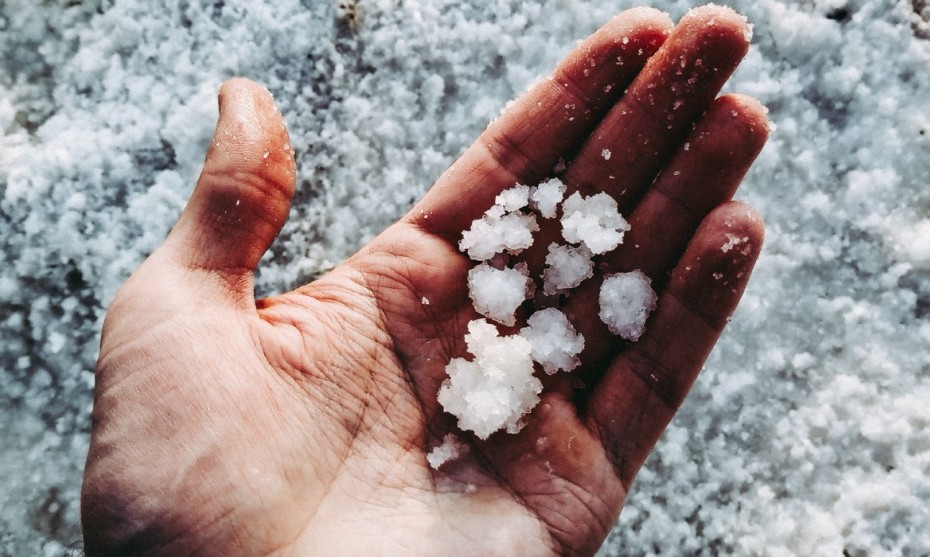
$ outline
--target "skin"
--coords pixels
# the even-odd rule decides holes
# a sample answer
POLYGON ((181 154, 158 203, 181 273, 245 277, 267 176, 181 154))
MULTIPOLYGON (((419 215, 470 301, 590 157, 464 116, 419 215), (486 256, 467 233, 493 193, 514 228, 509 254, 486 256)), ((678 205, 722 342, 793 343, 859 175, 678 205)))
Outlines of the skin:
MULTIPOLYGON (((295 181, 294 160, 283 121, 267 91, 249 81, 233 79, 221 90, 219 126, 191 200, 165 242, 124 285, 107 314, 96 378, 92 439, 81 498, 86 555, 593 555, 614 524, 639 468, 681 403, 743 292, 763 239, 763 222, 751 208, 730 198, 767 137, 766 112, 755 100, 734 94, 718 97, 719 89, 748 49, 745 22, 729 9, 705 6, 690 13, 674 29, 667 16, 649 8, 625 11, 581 44, 560 66, 491 125, 406 216, 330 273, 291 292, 259 301, 253 296, 253 271, 286 219, 295 181), (459 430, 435 399, 452 357, 467 357, 463 337, 468 321, 477 317, 467 296, 465 274, 473 264, 456 249, 459 237, 504 188, 549 177, 561 157, 569 163, 562 177, 572 191, 611 193, 633 227, 622 247, 598 260, 596 277, 566 297, 562 307, 587 341, 579 371, 547 377, 540 402, 519 434, 496 433, 485 441, 459 430), (641 268, 652 280, 660 300, 640 341, 631 344, 611 335, 597 317, 597 291, 604 274, 641 268), (469 447, 466 455, 434 471, 425 456, 450 431, 469 447)), ((546 221, 534 247, 519 256, 539 276, 549 241, 560 235, 556 222, 546 221)))

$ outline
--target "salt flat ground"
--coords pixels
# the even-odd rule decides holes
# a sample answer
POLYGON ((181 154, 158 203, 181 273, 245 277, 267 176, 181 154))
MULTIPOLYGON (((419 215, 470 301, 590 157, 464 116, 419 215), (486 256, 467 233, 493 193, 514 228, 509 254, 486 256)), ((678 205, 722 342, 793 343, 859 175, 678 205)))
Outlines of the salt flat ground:
MULTIPOLYGON (((364 15, 356 30, 340 21, 333 1, 178 0, 158 5, 142 0, 4 0, 0 7, 0 429, 0 555, 65 555, 79 538, 78 492, 88 437, 93 367, 102 315, 115 289, 166 233, 189 193, 214 125, 216 89, 227 77, 245 74, 273 90, 290 125, 301 173, 291 220, 266 259, 257 285, 261 294, 291 288, 349 254, 404 212, 503 106, 549 69, 574 43, 632 2, 621 0, 358 0, 364 15)), ((778 127, 740 194, 766 217, 769 238, 748 293, 690 398, 644 469, 603 555, 926 555, 930 553, 930 25, 924 0, 737 0, 729 3, 756 24, 752 52, 727 89, 757 95, 778 127)), ((683 0, 655 3, 676 18, 697 3, 683 0)))

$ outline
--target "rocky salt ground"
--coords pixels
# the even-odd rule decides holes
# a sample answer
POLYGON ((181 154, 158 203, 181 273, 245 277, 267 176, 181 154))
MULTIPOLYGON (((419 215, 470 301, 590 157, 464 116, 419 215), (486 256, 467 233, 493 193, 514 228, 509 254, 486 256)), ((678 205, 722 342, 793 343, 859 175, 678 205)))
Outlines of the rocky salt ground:
MULTIPOLYGON (((61 555, 79 538, 77 494, 87 441, 93 363, 103 310, 119 283, 159 242, 186 200, 214 126, 216 90, 223 79, 239 73, 269 85, 283 107, 297 152, 302 177, 290 222, 264 263, 258 289, 265 293, 293 287, 351 252, 403 213, 508 100, 545 74, 574 43, 632 2, 365 0, 357 26, 338 17, 335 2, 312 1, 176 3, 153 10, 149 2, 97 0, 77 3, 9 0, 0 4, 0 418, 0 555, 61 555)), ((768 224, 767 243, 743 303, 682 410, 641 472, 617 528, 602 554, 917 555, 930 553, 930 237, 930 27, 924 2, 881 0, 743 0, 728 2, 755 23, 754 49, 727 88, 755 95, 769 107, 777 129, 739 194, 760 209, 768 224)), ((677 19, 697 2, 655 2, 677 19)))

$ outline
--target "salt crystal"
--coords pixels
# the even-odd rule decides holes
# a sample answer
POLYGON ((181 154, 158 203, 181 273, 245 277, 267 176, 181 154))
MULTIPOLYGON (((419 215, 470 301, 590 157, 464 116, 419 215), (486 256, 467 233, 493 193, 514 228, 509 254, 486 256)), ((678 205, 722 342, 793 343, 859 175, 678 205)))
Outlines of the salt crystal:
POLYGON ((749 241, 749 236, 740 237, 732 234, 727 234, 727 241, 721 248, 721 252, 726 253, 735 247, 749 241))
POLYGON ((625 230, 629 230, 629 225, 619 212, 616 201, 609 195, 603 192, 586 198, 576 192, 563 203, 563 216, 561 220, 563 237, 569 242, 576 244, 582 243, 594 254, 602 254, 612 250, 622 243, 625 230))
POLYGON ((533 365, 530 342, 518 335, 500 337, 495 326, 484 320, 479 319, 469 323, 465 341, 469 352, 474 355, 474 360, 468 361, 462 358, 455 358, 445 367, 448 377, 441 386, 438 395, 438 400, 445 410, 458 418, 458 427, 472 431, 481 439, 486 439, 493 433, 502 429, 513 431, 518 430, 522 423, 521 418, 537 404, 542 387, 541 382, 533 376, 533 365))
POLYGON ((545 261, 547 265, 543 275, 543 290, 546 295, 552 295, 557 294, 565 290, 577 287, 582 282, 593 275, 593 267, 592 254, 585 246, 562 246, 552 243, 549 247, 549 251, 545 261))
POLYGON ((565 314, 560 310, 553 308, 548 308, 535 313, 529 318, 527 327, 521 329, 520 335, 530 342, 532 349, 532 358, 541 365, 546 373, 551 375, 560 370, 570 371, 576 368, 580 363, 579 353, 584 349, 584 337, 577 333, 565 314))
POLYGON ((426 306, 430 305, 430 301, 427 297, 423 296, 421 300, 421 304, 426 306))
POLYGON ((607 276, 601 288, 599 297, 600 309, 599 316, 612 333, 628 340, 637 341, 645 330, 645 324, 649 315, 656 307, 657 296, 651 287, 651 280, 639 270, 626 273, 621 273, 607 276))
POLYGON ((493 320, 508 326, 515 324, 515 312, 520 305, 534 294, 535 286, 530 277, 526 263, 521 263, 512 268, 497 269, 487 264, 480 264, 469 271, 467 280, 469 289, 469 293, 476 311, 493 320))
POLYGON ((538 228, 535 216, 518 213, 500 214, 500 206, 495 205, 480 219, 473 222, 471 228, 464 232, 458 247, 473 259, 479 261, 485 261, 497 254, 506 251, 515 255, 533 244, 533 234, 538 228))
POLYGON ((503 191, 495 198, 495 205, 500 206, 505 212, 510 213, 518 211, 524 208, 529 204, 530 187, 518 184, 513 187, 503 191))
POLYGON ((454 434, 449 433, 444 436, 443 442, 432 449, 426 456, 428 462, 431 468, 438 469, 445 463, 459 458, 468 448, 458 440, 454 434))
POLYGON ((542 217, 547 218, 551 218, 555 217, 558 204, 562 202, 567 188, 563 182, 557 178, 551 178, 530 189, 529 200, 530 207, 539 212, 542 217))
POLYGON ((610 160, 612 154, 610 150, 606 148, 602 150, 601 155, 605 160, 610 160))

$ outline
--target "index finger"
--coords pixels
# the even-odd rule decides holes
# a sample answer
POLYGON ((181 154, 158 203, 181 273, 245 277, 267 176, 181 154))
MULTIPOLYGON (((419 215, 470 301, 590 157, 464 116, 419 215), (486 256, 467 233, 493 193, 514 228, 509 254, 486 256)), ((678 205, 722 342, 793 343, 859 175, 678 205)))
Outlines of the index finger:
POLYGON ((651 8, 636 8, 620 14, 588 38, 559 65, 551 78, 538 84, 514 103, 502 116, 492 123, 439 180, 404 219, 430 232, 445 237, 451 242, 489 207, 498 193, 516 183, 535 183, 550 173, 561 157, 569 158, 623 94, 670 33, 673 24, 667 14, 651 8))

